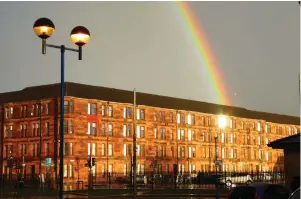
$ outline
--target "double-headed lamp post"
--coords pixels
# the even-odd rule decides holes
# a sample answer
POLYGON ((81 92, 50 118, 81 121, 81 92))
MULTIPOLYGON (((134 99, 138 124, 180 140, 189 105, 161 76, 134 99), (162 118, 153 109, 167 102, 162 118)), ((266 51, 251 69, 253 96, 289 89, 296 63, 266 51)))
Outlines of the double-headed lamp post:
POLYGON ((65 83, 64 76, 64 56, 66 50, 76 52, 78 52, 78 59, 82 61, 82 46, 89 42, 90 36, 88 29, 82 26, 78 26, 73 29, 70 34, 71 39, 73 43, 75 43, 78 47, 78 49, 68 48, 63 45, 58 45, 46 44, 46 40, 54 33, 55 27, 53 23, 50 19, 46 18, 40 18, 34 23, 33 28, 35 33, 38 37, 42 39, 42 54, 46 54, 46 47, 57 48, 55 49, 60 49, 61 55, 61 86, 60 90, 61 94, 60 101, 60 163, 59 170, 60 178, 59 176, 60 181, 59 186, 60 184, 59 197, 61 199, 63 199, 63 180, 64 174, 63 176, 64 156, 64 92, 65 83))
MULTIPOLYGON (((217 143, 218 135, 217 131, 214 138, 215 142, 215 165, 216 181, 216 199, 219 199, 218 180, 218 165, 219 167, 218 158, 217 143)), ((220 130, 220 132, 225 128, 226 124, 226 117, 223 115, 219 115, 218 118, 218 126, 220 130)))

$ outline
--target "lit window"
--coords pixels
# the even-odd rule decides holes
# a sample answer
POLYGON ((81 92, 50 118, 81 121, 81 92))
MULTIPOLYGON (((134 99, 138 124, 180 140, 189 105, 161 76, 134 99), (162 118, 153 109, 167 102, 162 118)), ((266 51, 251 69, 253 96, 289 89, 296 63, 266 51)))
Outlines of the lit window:
POLYGON ((68 171, 68 165, 64 165, 64 177, 67 177, 68 171))
POLYGON ((113 146, 114 145, 110 144, 108 146, 108 156, 112 156, 113 154, 113 146))
POLYGON ((190 126, 191 122, 191 117, 190 112, 187 117, 187 122, 190 126))

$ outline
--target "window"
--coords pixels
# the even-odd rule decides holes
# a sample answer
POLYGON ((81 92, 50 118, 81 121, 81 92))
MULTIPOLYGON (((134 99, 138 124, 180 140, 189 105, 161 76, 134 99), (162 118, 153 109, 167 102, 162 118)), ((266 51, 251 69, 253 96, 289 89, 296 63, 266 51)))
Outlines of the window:
POLYGON ((261 130, 261 123, 259 121, 257 124, 257 131, 260 132, 261 130))
POLYGON ((195 131, 190 129, 188 131, 188 139, 189 141, 194 140, 195 140, 195 131))
POLYGON ((64 134, 72 134, 73 132, 73 121, 71 120, 65 120, 64 123, 64 134))
POLYGON ((224 131, 221 135, 221 143, 225 143, 225 136, 224 131))
POLYGON ((270 139, 266 138, 266 143, 264 144, 268 145, 269 144, 269 140, 270 139))
POLYGON ((123 112, 124 110, 123 115, 123 117, 126 118, 131 118, 132 116, 132 108, 128 107, 124 107, 123 112))
POLYGON ((180 146, 180 157, 185 158, 185 146, 180 146))
POLYGON ((191 114, 191 124, 195 124, 195 115, 193 114, 191 114))
MULTIPOLYGON (((96 124, 97 123, 91 123, 91 129, 90 133, 91 131, 91 135, 96 136, 97 131, 96 124)), ((89 124, 89 126, 90 126, 90 125, 89 124)))
POLYGON ((128 124, 127 127, 127 136, 129 137, 133 136, 131 134, 131 131, 132 125, 128 124))
POLYGON ((126 137, 127 135, 127 125, 124 124, 123 127, 123 136, 126 137))
POLYGON ((108 127, 108 136, 113 136, 113 128, 112 124, 109 124, 108 127))
POLYGON ((97 104, 93 103, 88 103, 88 115, 97 115, 97 104))
POLYGON ((64 112, 67 113, 72 113, 73 111, 73 102, 71 101, 64 101, 64 112))
POLYGON ((112 174, 113 170, 113 165, 111 164, 107 165, 109 166, 108 169, 109 174, 112 174))
POLYGON ((267 124, 266 127, 266 133, 271 133, 271 126, 267 124))
POLYGON ((104 116, 105 116, 105 105, 102 104, 101 107, 101 115, 104 116))
POLYGON ((69 156, 73 155, 73 143, 69 143, 67 142, 63 144, 65 145, 64 148, 64 155, 69 156))
POLYGON ((13 126, 11 125, 9 126, 5 126, 5 133, 4 137, 12 137, 13 135, 13 126))
POLYGON ((113 117, 113 109, 112 105, 109 105, 108 108, 108 115, 109 117, 113 117))
POLYGON ((145 127, 144 126, 140 126, 140 138, 144 138, 145 136, 145 127))
POLYGON ((5 119, 8 119, 9 117, 9 110, 6 106, 5 111, 5 119))
POLYGON ((25 105, 21 106, 21 117, 27 117, 27 107, 28 106, 25 105))
POLYGON ((92 144, 88 143, 88 150, 87 148, 88 152, 88 157, 91 153, 91 145, 92 144))
POLYGON ((94 143, 92 143, 92 155, 95 156, 96 154, 96 144, 94 143))
POLYGON ((146 110, 142 109, 140 111, 140 118, 141 120, 145 120, 145 111, 146 110))
MULTIPOLYGON (((23 137, 26 137, 27 135, 27 125, 25 124, 21 124, 20 128, 21 126, 21 135, 19 136, 23 137)), ((4 128, 8 130, 8 127, 6 127, 4 128)))
POLYGON ((157 128, 154 128, 154 137, 156 140, 158 136, 157 135, 157 128))
POLYGON ((161 145, 161 157, 165 157, 166 155, 166 145, 161 145))
POLYGON ((201 132, 201 141, 204 142, 205 140, 205 132, 201 132))
POLYGON ((48 157, 50 154, 50 143, 45 143, 45 155, 48 157))
POLYGON ((201 118, 201 125, 204 126, 205 126, 205 117, 203 115, 201 118))
POLYGON ((34 157, 40 156, 39 155, 39 144, 35 143, 34 145, 33 143, 33 147, 32 150, 33 148, 32 155, 34 157))
POLYGON ((67 177, 68 173, 68 165, 64 164, 64 177, 67 177))
POLYGON ((187 122, 189 125, 192 124, 191 118, 191 114, 189 113, 188 112, 187 118, 187 122))
POLYGON ((105 144, 102 143, 101 146, 101 156, 105 156, 105 150, 106 152, 105 148, 105 144))
POLYGON ((138 143, 136 152, 137 156, 140 156, 140 145, 138 143))
POLYGON ((165 128, 161 128, 160 131, 160 136, 161 140, 166 140, 166 129, 165 128))
POLYGON ((190 164, 189 166, 189 170, 190 174, 191 172, 195 172, 196 170, 196 165, 194 164, 190 164))
POLYGON ((40 132, 38 131, 40 130, 39 123, 35 123, 37 124, 32 124, 32 135, 35 136, 39 136, 40 132))
POLYGON ((69 164, 69 177, 72 177, 73 175, 73 165, 71 164, 69 164))
POLYGON ((291 127, 288 127, 288 135, 292 135, 291 132, 291 127))
POLYGON ((46 113, 48 116, 51 112, 50 105, 50 103, 46 103, 46 113))
POLYGON ((13 118, 13 107, 10 107, 10 118, 13 118))
POLYGON ((181 113, 180 116, 180 123, 183 124, 185 123, 185 117, 184 113, 181 113))
POLYGON ((233 144, 233 134, 231 132, 230 137, 230 143, 233 144))
POLYGON ((179 125, 180 121, 180 113, 177 113, 177 122, 179 125))
POLYGON ((114 145, 110 144, 108 146, 108 156, 112 156, 113 154, 113 146, 114 145))
POLYGON ((127 156, 127 144, 122 144, 124 145, 123 148, 123 155, 126 156, 127 156))
POLYGON ((157 112, 154 112, 154 121, 157 121, 157 112))
POLYGON ((104 136, 105 134, 105 124, 103 122, 101 125, 101 136, 104 136))
POLYGON ((46 122, 45 125, 46 132, 45 130, 46 133, 46 136, 50 136, 50 122, 46 122))
POLYGON ((173 113, 171 111, 169 115, 170 121, 171 122, 173 122, 173 113))
POLYGON ((165 121, 165 112, 160 112, 160 121, 163 122, 165 121))
POLYGON ((185 133, 184 129, 178 129, 177 135, 178 133, 177 138, 179 140, 185 140, 185 133))
POLYGON ((195 158, 196 156, 196 151, 195 147, 189 146, 188 149, 188 157, 191 158, 195 158))
POLYGON ((20 144, 20 155, 22 156, 26 156, 27 154, 27 145, 25 144, 20 144))
POLYGON ((207 119, 207 126, 211 126, 211 118, 209 116, 207 119))
POLYGON ((145 157, 145 145, 143 145, 145 144, 141 145, 141 156, 144 157, 145 157))

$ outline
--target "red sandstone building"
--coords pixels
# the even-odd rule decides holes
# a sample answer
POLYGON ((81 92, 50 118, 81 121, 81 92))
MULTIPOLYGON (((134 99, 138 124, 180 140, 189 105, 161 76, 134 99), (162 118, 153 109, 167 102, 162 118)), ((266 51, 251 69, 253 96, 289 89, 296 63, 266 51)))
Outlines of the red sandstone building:
MULTIPOLYGON (((157 171, 162 172, 172 172, 173 164, 179 164, 179 171, 209 171, 214 169, 215 151, 214 136, 218 136, 217 145, 218 159, 222 161, 221 171, 268 171, 283 168, 283 150, 274 150, 266 145, 270 142, 300 132, 300 117, 287 116, 253 111, 240 108, 141 93, 137 93, 137 169, 139 173, 147 173, 151 171, 151 164, 157 161, 157 171), (225 128, 221 129, 217 125, 219 114, 223 114, 225 119, 225 128)), ((67 181, 78 177, 82 180, 86 180, 88 169, 85 165, 89 156, 96 157, 96 165, 93 169, 93 173, 102 174, 108 172, 120 175, 128 175, 131 167, 133 124, 133 92, 101 87, 91 86, 73 83, 66 83, 65 100, 65 142, 64 175, 67 181)), ((42 164, 41 173, 45 173, 47 168, 58 177, 59 153, 59 84, 53 84, 26 88, 20 91, 0 94, 0 108, 1 162, 3 174, 8 174, 7 159, 13 157, 16 164, 24 164, 24 172, 28 175, 40 174, 40 158, 43 164, 46 158, 52 158, 53 167, 46 167, 42 164), (42 108, 39 116, 39 106, 40 102, 42 108)))

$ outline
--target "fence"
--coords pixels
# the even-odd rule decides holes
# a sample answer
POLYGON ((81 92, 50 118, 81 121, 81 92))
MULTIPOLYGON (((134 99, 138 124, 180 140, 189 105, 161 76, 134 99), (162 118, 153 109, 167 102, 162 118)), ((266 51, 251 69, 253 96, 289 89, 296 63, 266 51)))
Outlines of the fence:
MULTIPOLYGON (((179 173, 178 175, 160 173, 153 173, 137 174, 136 181, 138 186, 143 185, 155 185, 156 188, 176 187, 174 186, 183 188, 186 186, 193 186, 196 188, 215 188, 216 185, 229 187, 235 184, 265 183, 274 184, 284 184, 285 178, 283 171, 267 172, 219 172, 218 173, 212 172, 201 172, 189 174, 190 173, 179 173)), ((128 186, 132 186, 133 178, 131 174, 127 175, 122 174, 118 173, 113 173, 109 175, 103 174, 96 174, 93 178, 93 183, 96 185, 109 185, 117 187, 123 187, 120 185, 128 186)))
MULTIPOLYGON (((190 174, 188 173, 179 173, 178 175, 162 173, 153 173, 137 174, 136 181, 138 189, 149 189, 172 188, 179 188, 183 189, 187 188, 204 189, 214 189, 217 185, 221 187, 229 187, 240 184, 258 183, 281 184, 285 184, 285 177, 283 171, 277 171, 273 172, 217 172, 219 173, 211 172, 199 172, 190 174)), ((133 182, 133 178, 131 174, 126 175, 119 173, 113 173, 109 175, 103 174, 95 174, 93 177, 93 187, 96 189, 108 188, 115 189, 128 189, 132 188, 133 182)), ((65 183, 68 190, 83 189, 87 188, 87 179, 80 179, 80 183, 76 178, 71 181, 65 180, 65 183)), ((28 176, 24 181, 25 187, 35 186, 39 186, 40 181, 38 176, 28 176)), ((2 185, 6 186, 17 183, 19 179, 15 176, 10 177, 4 175, 3 178, 2 185)), ((49 181, 46 178, 45 182, 49 181)), ((47 182, 44 186, 47 187, 47 182)))

